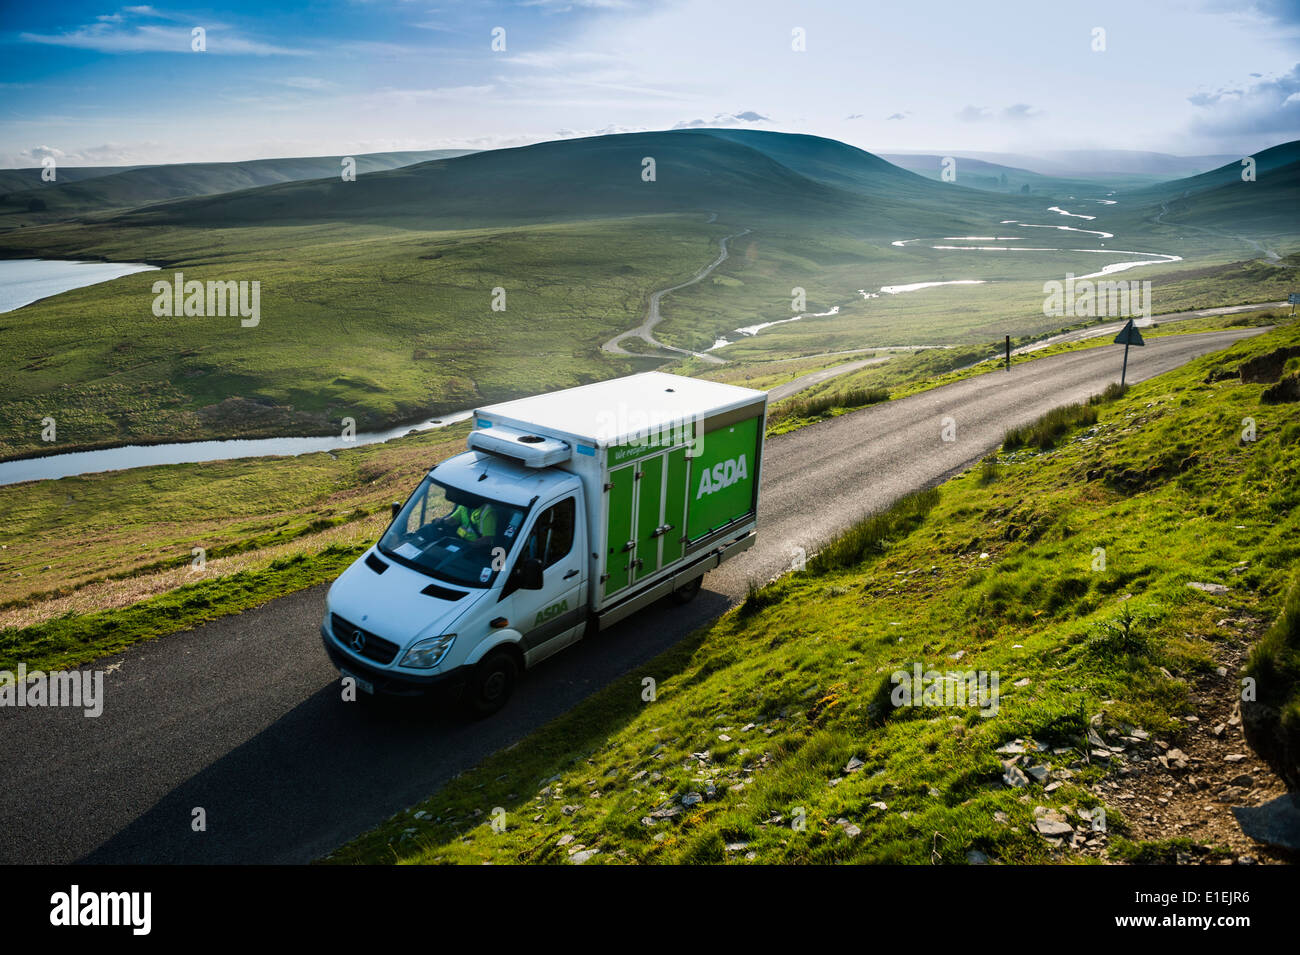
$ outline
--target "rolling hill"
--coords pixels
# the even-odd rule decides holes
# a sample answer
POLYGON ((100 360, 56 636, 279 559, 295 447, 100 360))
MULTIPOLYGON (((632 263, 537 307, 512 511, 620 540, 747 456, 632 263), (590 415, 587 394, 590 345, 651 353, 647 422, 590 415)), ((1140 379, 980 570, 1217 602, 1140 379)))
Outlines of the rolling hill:
POLYGON ((995 202, 979 192, 936 183, 901 169, 865 151, 820 137, 726 130, 686 130, 613 135, 552 142, 428 162, 376 174, 354 183, 320 179, 162 204, 122 215, 119 222, 135 225, 250 225, 271 221, 282 223, 421 220, 445 226, 494 225, 705 211, 743 218, 798 219, 811 229, 819 223, 851 224, 854 230, 892 234, 915 228, 918 218, 941 212, 948 229, 964 213, 993 214, 995 202), (641 178, 645 159, 654 159, 654 181, 641 178))
MULTIPOLYGON (((56 182, 42 182, 39 169, 0 170, 0 220, 21 215, 27 221, 49 221, 60 218, 132 208, 166 199, 215 194, 298 180, 340 176, 341 156, 252 160, 245 162, 176 164, 130 167, 59 167, 56 182)), ((355 156, 358 174, 366 174, 430 160, 465 155, 467 150, 429 150, 425 151, 373 153, 355 156)))
POLYGON ((1237 160, 1205 173, 1126 194, 1126 198, 1136 203, 1164 204, 1168 208, 1163 221, 1236 234, 1245 232, 1269 236, 1294 235, 1300 203, 1300 139, 1275 146, 1254 154, 1255 176, 1253 181, 1242 180, 1243 164, 1237 160))
MULTIPOLYGON (((41 179, 45 170, 41 167, 25 167, 23 168, 0 169, 0 196, 5 196, 11 193, 23 192, 42 189, 52 185, 41 179)), ((56 169, 56 183, 69 184, 150 167, 136 166, 61 166, 56 169)))

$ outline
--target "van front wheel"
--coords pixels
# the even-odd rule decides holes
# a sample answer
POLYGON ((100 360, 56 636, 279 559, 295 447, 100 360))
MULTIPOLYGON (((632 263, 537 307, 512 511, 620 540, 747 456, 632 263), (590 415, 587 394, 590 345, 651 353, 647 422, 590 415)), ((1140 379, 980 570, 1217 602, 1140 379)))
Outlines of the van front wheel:
POLYGON ((481 717, 491 715, 503 707, 512 694, 518 679, 519 668, 514 656, 507 651, 500 650, 488 654, 476 667, 468 688, 467 703, 472 714, 481 717))
POLYGON ((673 601, 679 605, 683 605, 693 600, 701 591, 703 580, 703 574, 677 590, 673 591, 672 596, 673 601))

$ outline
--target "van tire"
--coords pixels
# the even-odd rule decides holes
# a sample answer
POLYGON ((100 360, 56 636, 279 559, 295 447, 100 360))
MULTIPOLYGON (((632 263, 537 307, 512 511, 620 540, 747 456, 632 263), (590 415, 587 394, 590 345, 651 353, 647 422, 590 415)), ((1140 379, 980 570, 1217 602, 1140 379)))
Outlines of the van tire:
POLYGON ((682 587, 672 592, 671 596, 674 603, 681 605, 691 602, 701 592, 703 580, 703 574, 682 587))
POLYGON ((465 702, 471 714, 476 717, 486 717, 500 710, 510 698, 518 681, 519 665, 514 655, 507 650, 497 650, 490 653, 477 664, 466 691, 465 702))

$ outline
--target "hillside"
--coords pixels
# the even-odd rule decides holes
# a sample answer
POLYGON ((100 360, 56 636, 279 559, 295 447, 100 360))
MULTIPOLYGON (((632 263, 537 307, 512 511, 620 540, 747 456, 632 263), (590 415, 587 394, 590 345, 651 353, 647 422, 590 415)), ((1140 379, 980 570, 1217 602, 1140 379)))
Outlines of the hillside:
POLYGON ((1167 204, 1168 210, 1163 221, 1234 233, 1243 232, 1277 236, 1294 236, 1297 210, 1300 206, 1300 139, 1275 146, 1255 154, 1255 178, 1250 181, 1242 180, 1243 166, 1239 160, 1203 174, 1126 194, 1131 201, 1167 204))
MULTIPOLYGON (((1300 344, 1300 325, 1291 324, 1055 418, 1055 428, 1026 429, 986 464, 852 528, 798 570, 758 589, 722 619, 330 857, 333 862, 964 863, 968 862, 1179 861, 1279 858, 1240 833, 1230 808, 1262 804, 1283 791, 1281 782, 1244 742, 1236 706, 1241 668, 1260 635, 1279 613, 1300 562, 1300 403, 1266 401, 1266 384, 1242 382, 1242 362, 1300 344), (957 681, 967 672, 997 673, 999 693, 979 708, 927 695, 911 705, 894 691, 916 667, 957 681), (1245 418, 1255 421, 1257 441, 1241 438, 1245 418), (642 701, 646 677, 657 683, 654 701, 642 701)), ((1294 698, 1296 685, 1266 687, 1272 700, 1294 698)))
MULTIPOLYGON (((169 203, 121 216, 122 224, 236 225, 278 222, 421 220, 447 226, 492 225, 709 211, 734 217, 798 218, 805 223, 854 224, 858 229, 891 234, 906 226, 915 227, 918 215, 961 204, 950 188, 916 177, 866 152, 818 137, 691 130, 613 135, 543 143, 430 162, 372 175, 357 183, 321 180, 169 203), (642 179, 645 158, 655 160, 654 181, 642 179)), ((992 212, 994 206, 978 192, 962 190, 969 206, 992 212)), ((964 210, 946 210, 949 222, 964 210)))
MULTIPOLYGON (((1237 159, 1198 175, 1171 180, 1139 189, 1130 190, 1125 194, 1140 199, 1175 197, 1202 192, 1243 182, 1242 176, 1243 166, 1241 159, 1237 159)), ((1300 139, 1279 144, 1254 154, 1256 181, 1263 182, 1276 173, 1286 173, 1300 163, 1300 139)))
MULTIPOLYGON (((176 164, 118 168, 97 168, 59 167, 55 183, 41 182, 39 170, 0 170, 0 227, 17 218, 25 222, 50 221, 64 217, 129 208, 163 200, 221 193, 292 181, 341 176, 341 156, 252 160, 244 162, 176 164)), ((354 156, 358 175, 397 168, 404 165, 468 154, 468 150, 431 150, 415 152, 387 152, 354 156)))
POLYGON ((932 201, 946 194, 936 191, 928 181, 874 154, 838 141, 812 135, 738 129, 705 129, 709 135, 743 144, 757 150, 799 173, 817 181, 863 195, 900 197, 923 202, 932 201))
MULTIPOLYGON (((24 168, 0 169, 0 196, 22 191, 38 190, 48 185, 41 177, 45 171, 42 167, 26 167, 24 168)), ((113 175, 145 167, 135 166, 111 166, 103 167, 81 166, 59 166, 56 171, 56 181, 68 184, 113 175)))

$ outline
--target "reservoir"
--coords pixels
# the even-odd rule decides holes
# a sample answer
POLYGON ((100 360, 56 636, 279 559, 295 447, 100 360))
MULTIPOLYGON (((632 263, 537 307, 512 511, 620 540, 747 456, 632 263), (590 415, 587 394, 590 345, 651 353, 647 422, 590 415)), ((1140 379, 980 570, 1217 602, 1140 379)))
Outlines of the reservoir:
POLYGON ((71 290, 97 284, 137 272, 157 270, 155 266, 140 264, 30 259, 32 260, 0 260, 0 313, 11 311, 33 302, 71 290))

